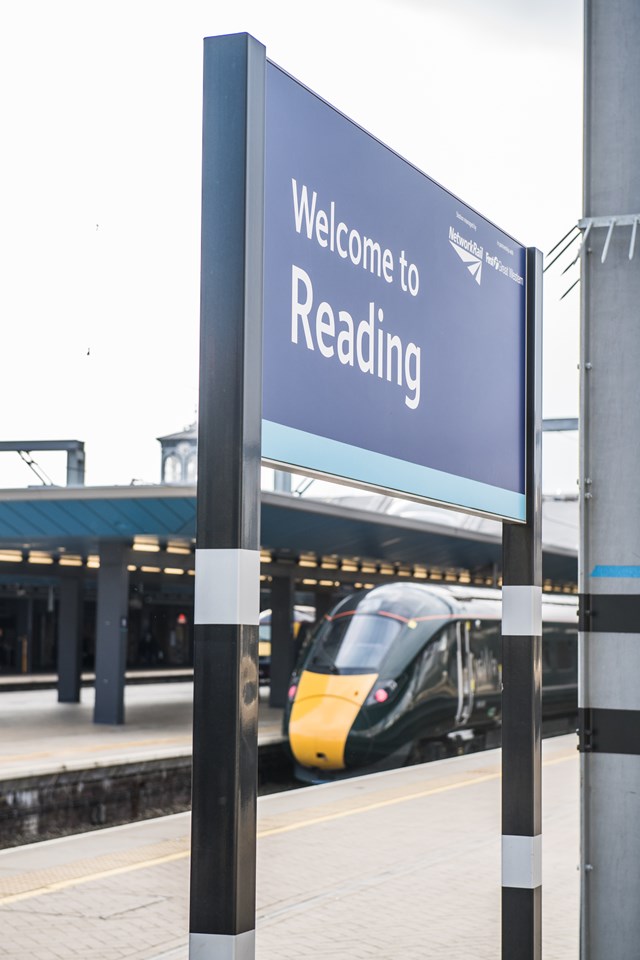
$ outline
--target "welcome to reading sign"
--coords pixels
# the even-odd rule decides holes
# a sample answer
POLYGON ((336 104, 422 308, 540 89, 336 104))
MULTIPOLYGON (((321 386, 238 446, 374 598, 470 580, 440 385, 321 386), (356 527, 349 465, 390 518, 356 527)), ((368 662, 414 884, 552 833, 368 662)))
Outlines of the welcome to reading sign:
POLYGON ((517 521, 525 518, 525 248, 271 63, 267 63, 263 403, 263 460, 412 497, 517 521))

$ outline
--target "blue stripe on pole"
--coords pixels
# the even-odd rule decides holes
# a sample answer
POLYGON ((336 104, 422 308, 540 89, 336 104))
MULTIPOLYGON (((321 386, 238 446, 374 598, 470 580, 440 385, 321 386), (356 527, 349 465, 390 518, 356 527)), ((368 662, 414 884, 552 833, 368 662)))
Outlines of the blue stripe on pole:
POLYGON ((640 578, 640 565, 596 565, 591 573, 591 577, 598 578, 640 578))
POLYGON ((300 466, 301 470, 315 470, 405 493, 417 494, 431 500, 458 504, 461 508, 489 513, 520 521, 525 521, 525 497, 521 494, 405 461, 282 425, 263 419, 262 434, 262 455, 264 459, 300 466))

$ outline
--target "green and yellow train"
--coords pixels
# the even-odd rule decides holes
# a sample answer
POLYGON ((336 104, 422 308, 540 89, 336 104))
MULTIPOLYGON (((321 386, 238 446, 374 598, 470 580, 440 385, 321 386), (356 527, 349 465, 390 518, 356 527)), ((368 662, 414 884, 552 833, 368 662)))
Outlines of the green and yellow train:
MULTIPOLYGON (((341 777, 357 769, 372 770, 499 744, 501 719, 501 593, 496 590, 397 583, 348 596, 316 627, 302 651, 290 685, 284 723, 299 778, 314 782, 341 777)), ((577 715, 577 603, 573 597, 549 595, 543 596, 543 720, 550 732, 574 729, 577 715)))

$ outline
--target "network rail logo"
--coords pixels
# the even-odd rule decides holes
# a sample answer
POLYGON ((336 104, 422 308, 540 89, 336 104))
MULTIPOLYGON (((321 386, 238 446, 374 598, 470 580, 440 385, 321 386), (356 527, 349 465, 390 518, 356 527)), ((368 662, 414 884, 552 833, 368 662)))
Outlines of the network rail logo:
POLYGON ((481 283, 483 258, 484 256, 484 249, 473 240, 468 240, 461 235, 454 227, 449 226, 449 242, 456 253, 463 262, 478 285, 482 284, 481 283))

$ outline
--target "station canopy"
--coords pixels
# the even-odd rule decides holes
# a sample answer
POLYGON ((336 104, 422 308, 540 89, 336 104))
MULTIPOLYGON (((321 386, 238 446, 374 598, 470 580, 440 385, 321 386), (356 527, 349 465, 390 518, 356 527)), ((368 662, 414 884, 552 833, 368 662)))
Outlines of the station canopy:
MULTIPOLYGON (((488 570, 501 568, 501 524, 496 521, 375 494, 314 498, 287 493, 262 491, 261 540, 263 551, 270 551, 274 560, 295 560, 301 556, 330 556, 411 566, 416 564, 443 569, 488 570)), ((102 487, 47 487, 0 491, 0 551, 48 551, 53 558, 68 552, 83 556, 98 554, 104 540, 130 540, 145 536, 161 545, 169 541, 193 545, 195 535, 196 499, 194 484, 102 487)), ((543 548, 544 578, 559 582, 576 583, 577 574, 578 508, 576 499, 545 499, 543 506, 543 548)))

